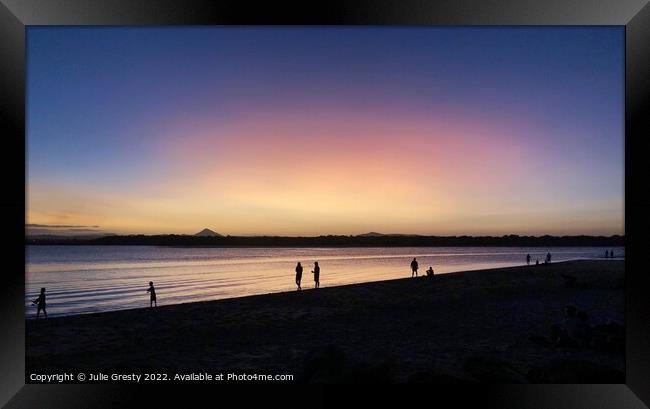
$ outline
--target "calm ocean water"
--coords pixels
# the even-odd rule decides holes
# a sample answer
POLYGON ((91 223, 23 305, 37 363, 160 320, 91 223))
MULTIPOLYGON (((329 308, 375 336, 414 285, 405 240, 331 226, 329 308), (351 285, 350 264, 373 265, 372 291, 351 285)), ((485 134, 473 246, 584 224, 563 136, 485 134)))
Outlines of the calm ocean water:
MULTIPOLYGON (((88 313, 148 306, 149 299, 146 291, 149 281, 154 281, 159 305, 165 305, 242 296, 254 294, 295 290, 294 271, 297 260, 304 266, 302 285, 304 289, 313 288, 313 277, 310 272, 314 261, 319 261, 321 268, 321 287, 381 280, 410 277, 410 261, 417 256, 421 274, 432 265, 436 274, 525 264, 525 256, 530 252, 533 262, 538 257, 541 263, 549 250, 553 261, 599 258, 604 256, 605 248, 597 247, 527 248, 499 247, 369 248, 200 248, 136 246, 26 246, 26 286, 25 305, 27 317, 33 317, 37 310, 31 303, 42 286, 47 288, 48 316, 88 313)), ((624 247, 613 248, 616 257, 624 257, 624 247)))

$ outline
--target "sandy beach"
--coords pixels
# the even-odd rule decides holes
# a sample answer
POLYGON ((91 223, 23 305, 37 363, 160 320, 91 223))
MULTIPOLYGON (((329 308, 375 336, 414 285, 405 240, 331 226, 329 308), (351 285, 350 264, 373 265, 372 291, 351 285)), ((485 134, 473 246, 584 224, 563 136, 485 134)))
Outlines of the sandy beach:
POLYGON ((624 323, 624 260, 586 260, 448 274, 427 278, 409 278, 327 288, 327 275, 321 276, 321 289, 312 290, 313 283, 304 279, 304 290, 221 300, 92 314, 26 321, 26 383, 30 373, 88 372, 186 373, 252 373, 293 374, 296 382, 417 382, 562 383, 624 383, 624 353, 619 325, 624 323), (595 333, 609 327, 606 343, 582 346, 554 345, 547 341, 553 324, 562 324, 565 319, 564 308, 571 304, 588 314, 588 323, 595 333), (575 283, 569 283, 563 275, 575 277, 575 283))

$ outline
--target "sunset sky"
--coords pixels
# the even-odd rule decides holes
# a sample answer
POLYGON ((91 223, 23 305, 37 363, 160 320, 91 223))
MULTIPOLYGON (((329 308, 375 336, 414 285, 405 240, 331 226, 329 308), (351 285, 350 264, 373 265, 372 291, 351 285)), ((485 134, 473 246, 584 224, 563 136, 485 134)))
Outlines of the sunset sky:
POLYGON ((569 28, 326 28, 225 28, 78 28, 28 27, 27 41, 27 223, 63 231, 67 228, 118 233, 195 233, 205 227, 229 235, 279 234, 286 235, 357 234, 371 231, 441 235, 564 234, 624 234, 624 29, 617 27, 569 28))

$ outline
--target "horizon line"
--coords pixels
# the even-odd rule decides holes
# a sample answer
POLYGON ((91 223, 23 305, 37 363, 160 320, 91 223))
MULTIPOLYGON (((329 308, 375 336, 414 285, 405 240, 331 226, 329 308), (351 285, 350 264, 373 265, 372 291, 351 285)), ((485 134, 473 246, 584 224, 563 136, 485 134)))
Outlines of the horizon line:
MULTIPOLYGON (((606 234, 588 234, 584 233, 576 234, 517 234, 513 233, 505 234, 456 234, 446 235, 430 234, 408 233, 379 233, 373 232, 354 234, 333 233, 327 234, 303 235, 262 234, 223 234, 217 233, 213 236, 201 236, 196 233, 118 233, 106 232, 108 233, 97 232, 94 234, 90 233, 84 234, 79 234, 75 236, 89 235, 98 236, 182 236, 212 238, 243 237, 276 237, 299 238, 305 238, 328 237, 332 236, 339 237, 357 237, 361 236, 370 237, 395 236, 439 237, 443 238, 446 237, 624 237, 626 233, 606 234)), ((31 236, 67 236, 60 234, 55 234, 39 233, 31 236)), ((67 235, 71 238, 75 235, 67 235)), ((30 236, 26 234, 26 237, 30 236)))

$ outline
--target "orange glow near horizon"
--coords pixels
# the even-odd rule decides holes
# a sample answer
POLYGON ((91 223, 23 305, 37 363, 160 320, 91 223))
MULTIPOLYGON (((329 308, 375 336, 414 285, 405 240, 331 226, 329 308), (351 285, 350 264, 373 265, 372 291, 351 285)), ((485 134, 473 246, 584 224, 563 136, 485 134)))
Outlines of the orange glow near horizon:
MULTIPOLYGON (((180 128, 164 139, 169 143, 161 148, 158 165, 142 175, 134 175, 128 185, 119 187, 121 196, 99 186, 97 191, 78 191, 72 186, 29 186, 27 222, 39 224, 99 224, 104 230, 127 233, 189 233, 208 227, 223 234, 240 235, 266 234, 289 235, 356 234, 372 231, 440 235, 462 234, 551 233, 621 233, 606 226, 622 216, 608 211, 616 203, 595 203, 602 211, 586 218, 577 207, 570 217, 550 211, 556 199, 545 194, 542 186, 535 186, 536 166, 524 160, 534 153, 526 147, 516 145, 517 125, 501 126, 485 123, 474 126, 436 123, 429 118, 385 119, 357 118, 340 115, 333 120, 292 121, 281 117, 270 120, 262 118, 228 129, 213 130, 210 124, 180 128), (540 192, 518 197, 518 190, 527 185, 540 192), (222 133, 218 139, 213 136, 216 131, 222 133), (509 207, 503 208, 505 197, 509 207)), ((557 172, 558 183, 566 176, 557 172)))

